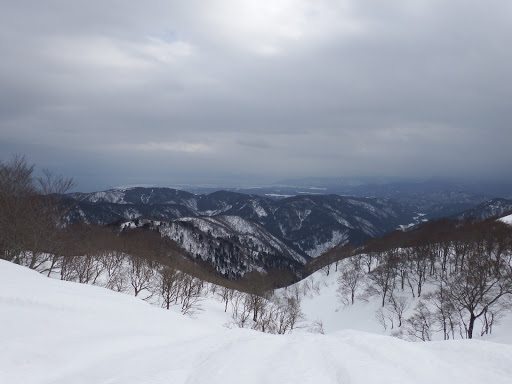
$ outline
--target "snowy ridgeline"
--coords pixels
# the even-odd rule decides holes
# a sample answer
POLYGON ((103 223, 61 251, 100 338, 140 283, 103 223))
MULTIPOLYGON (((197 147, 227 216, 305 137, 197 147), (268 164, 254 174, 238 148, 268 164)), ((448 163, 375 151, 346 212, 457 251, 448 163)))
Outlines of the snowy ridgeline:
MULTIPOLYGON (((193 318, 158 308, 138 299, 101 288, 47 278, 29 269, 0 260, 0 341, 0 383, 7 383, 182 383, 194 384, 205 383, 355 383, 475 383, 480 382, 509 383, 512 376, 512 346, 473 340, 462 340, 422 343, 412 343, 386 336, 347 330, 322 335, 299 331, 285 335, 271 335, 244 329, 228 329, 222 325, 225 321, 224 306, 220 301, 204 298, 203 311, 193 318)), ((334 295, 337 274, 330 271, 329 277, 320 273, 313 277, 311 299, 305 299, 303 308, 329 302, 328 295, 334 295)))

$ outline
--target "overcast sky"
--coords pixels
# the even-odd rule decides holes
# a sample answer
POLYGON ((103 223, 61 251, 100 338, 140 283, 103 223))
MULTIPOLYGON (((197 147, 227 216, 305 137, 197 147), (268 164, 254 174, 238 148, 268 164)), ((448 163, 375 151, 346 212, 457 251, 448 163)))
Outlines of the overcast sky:
POLYGON ((75 179, 80 190, 102 189, 114 185, 141 184, 171 185, 178 183, 230 182, 257 183, 305 176, 448 177, 489 178, 511 176, 512 157, 512 0, 220 0, 72 1, 0 0, 0 161, 15 153, 26 154, 31 162, 75 179))

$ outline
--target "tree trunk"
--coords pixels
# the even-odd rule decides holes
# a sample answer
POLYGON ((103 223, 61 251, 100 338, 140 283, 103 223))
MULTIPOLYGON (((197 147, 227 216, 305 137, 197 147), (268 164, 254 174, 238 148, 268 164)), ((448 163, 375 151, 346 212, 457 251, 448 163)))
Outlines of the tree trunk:
POLYGON ((474 327, 474 323, 476 319, 476 318, 473 312, 471 312, 470 317, 468 329, 467 339, 472 339, 473 331, 474 327))

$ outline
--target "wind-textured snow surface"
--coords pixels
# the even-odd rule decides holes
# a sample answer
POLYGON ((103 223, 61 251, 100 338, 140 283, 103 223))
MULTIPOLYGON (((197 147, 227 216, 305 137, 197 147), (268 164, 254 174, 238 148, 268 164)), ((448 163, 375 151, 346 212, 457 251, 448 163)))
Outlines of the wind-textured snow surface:
POLYGON ((96 287, 50 279, 22 267, 0 260, 0 383, 111 383, 235 384, 332 383, 429 383, 509 383, 512 376, 512 346, 473 340, 421 343, 412 343, 389 337, 354 331, 341 331, 326 335, 302 333, 281 336, 265 334, 250 330, 222 328, 215 314, 203 313, 197 320, 154 307, 138 299, 96 287))

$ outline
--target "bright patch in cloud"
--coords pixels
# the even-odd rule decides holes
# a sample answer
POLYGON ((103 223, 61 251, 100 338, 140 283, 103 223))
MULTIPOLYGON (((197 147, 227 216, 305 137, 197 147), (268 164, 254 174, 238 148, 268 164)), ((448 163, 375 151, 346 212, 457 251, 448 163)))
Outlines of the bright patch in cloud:
POLYGON ((351 18, 350 10, 347 2, 343 1, 335 4, 327 0, 321 0, 314 2, 302 0, 275 0, 271 1, 253 0, 221 0, 212 4, 207 19, 216 26, 223 38, 243 49, 262 55, 274 55, 283 51, 288 45, 298 41, 304 41, 331 38, 339 32, 352 33, 360 29, 357 20, 351 18))
POLYGON ((44 44, 45 53, 54 61, 65 65, 93 68, 132 69, 148 69, 157 62, 164 63, 170 63, 191 55, 193 50, 191 45, 182 41, 167 42, 157 38, 149 37, 139 42, 132 42, 101 36, 83 36, 70 38, 66 37, 47 39, 44 44))
POLYGON ((155 38, 150 37, 148 43, 140 46, 139 51, 148 57, 163 63, 173 63, 178 59, 192 55, 193 49, 191 45, 182 41, 168 42, 155 38))
POLYGON ((173 142, 148 142, 137 146, 138 150, 155 152, 154 151, 180 152, 191 153, 206 153, 214 151, 212 147, 202 143, 173 142))

